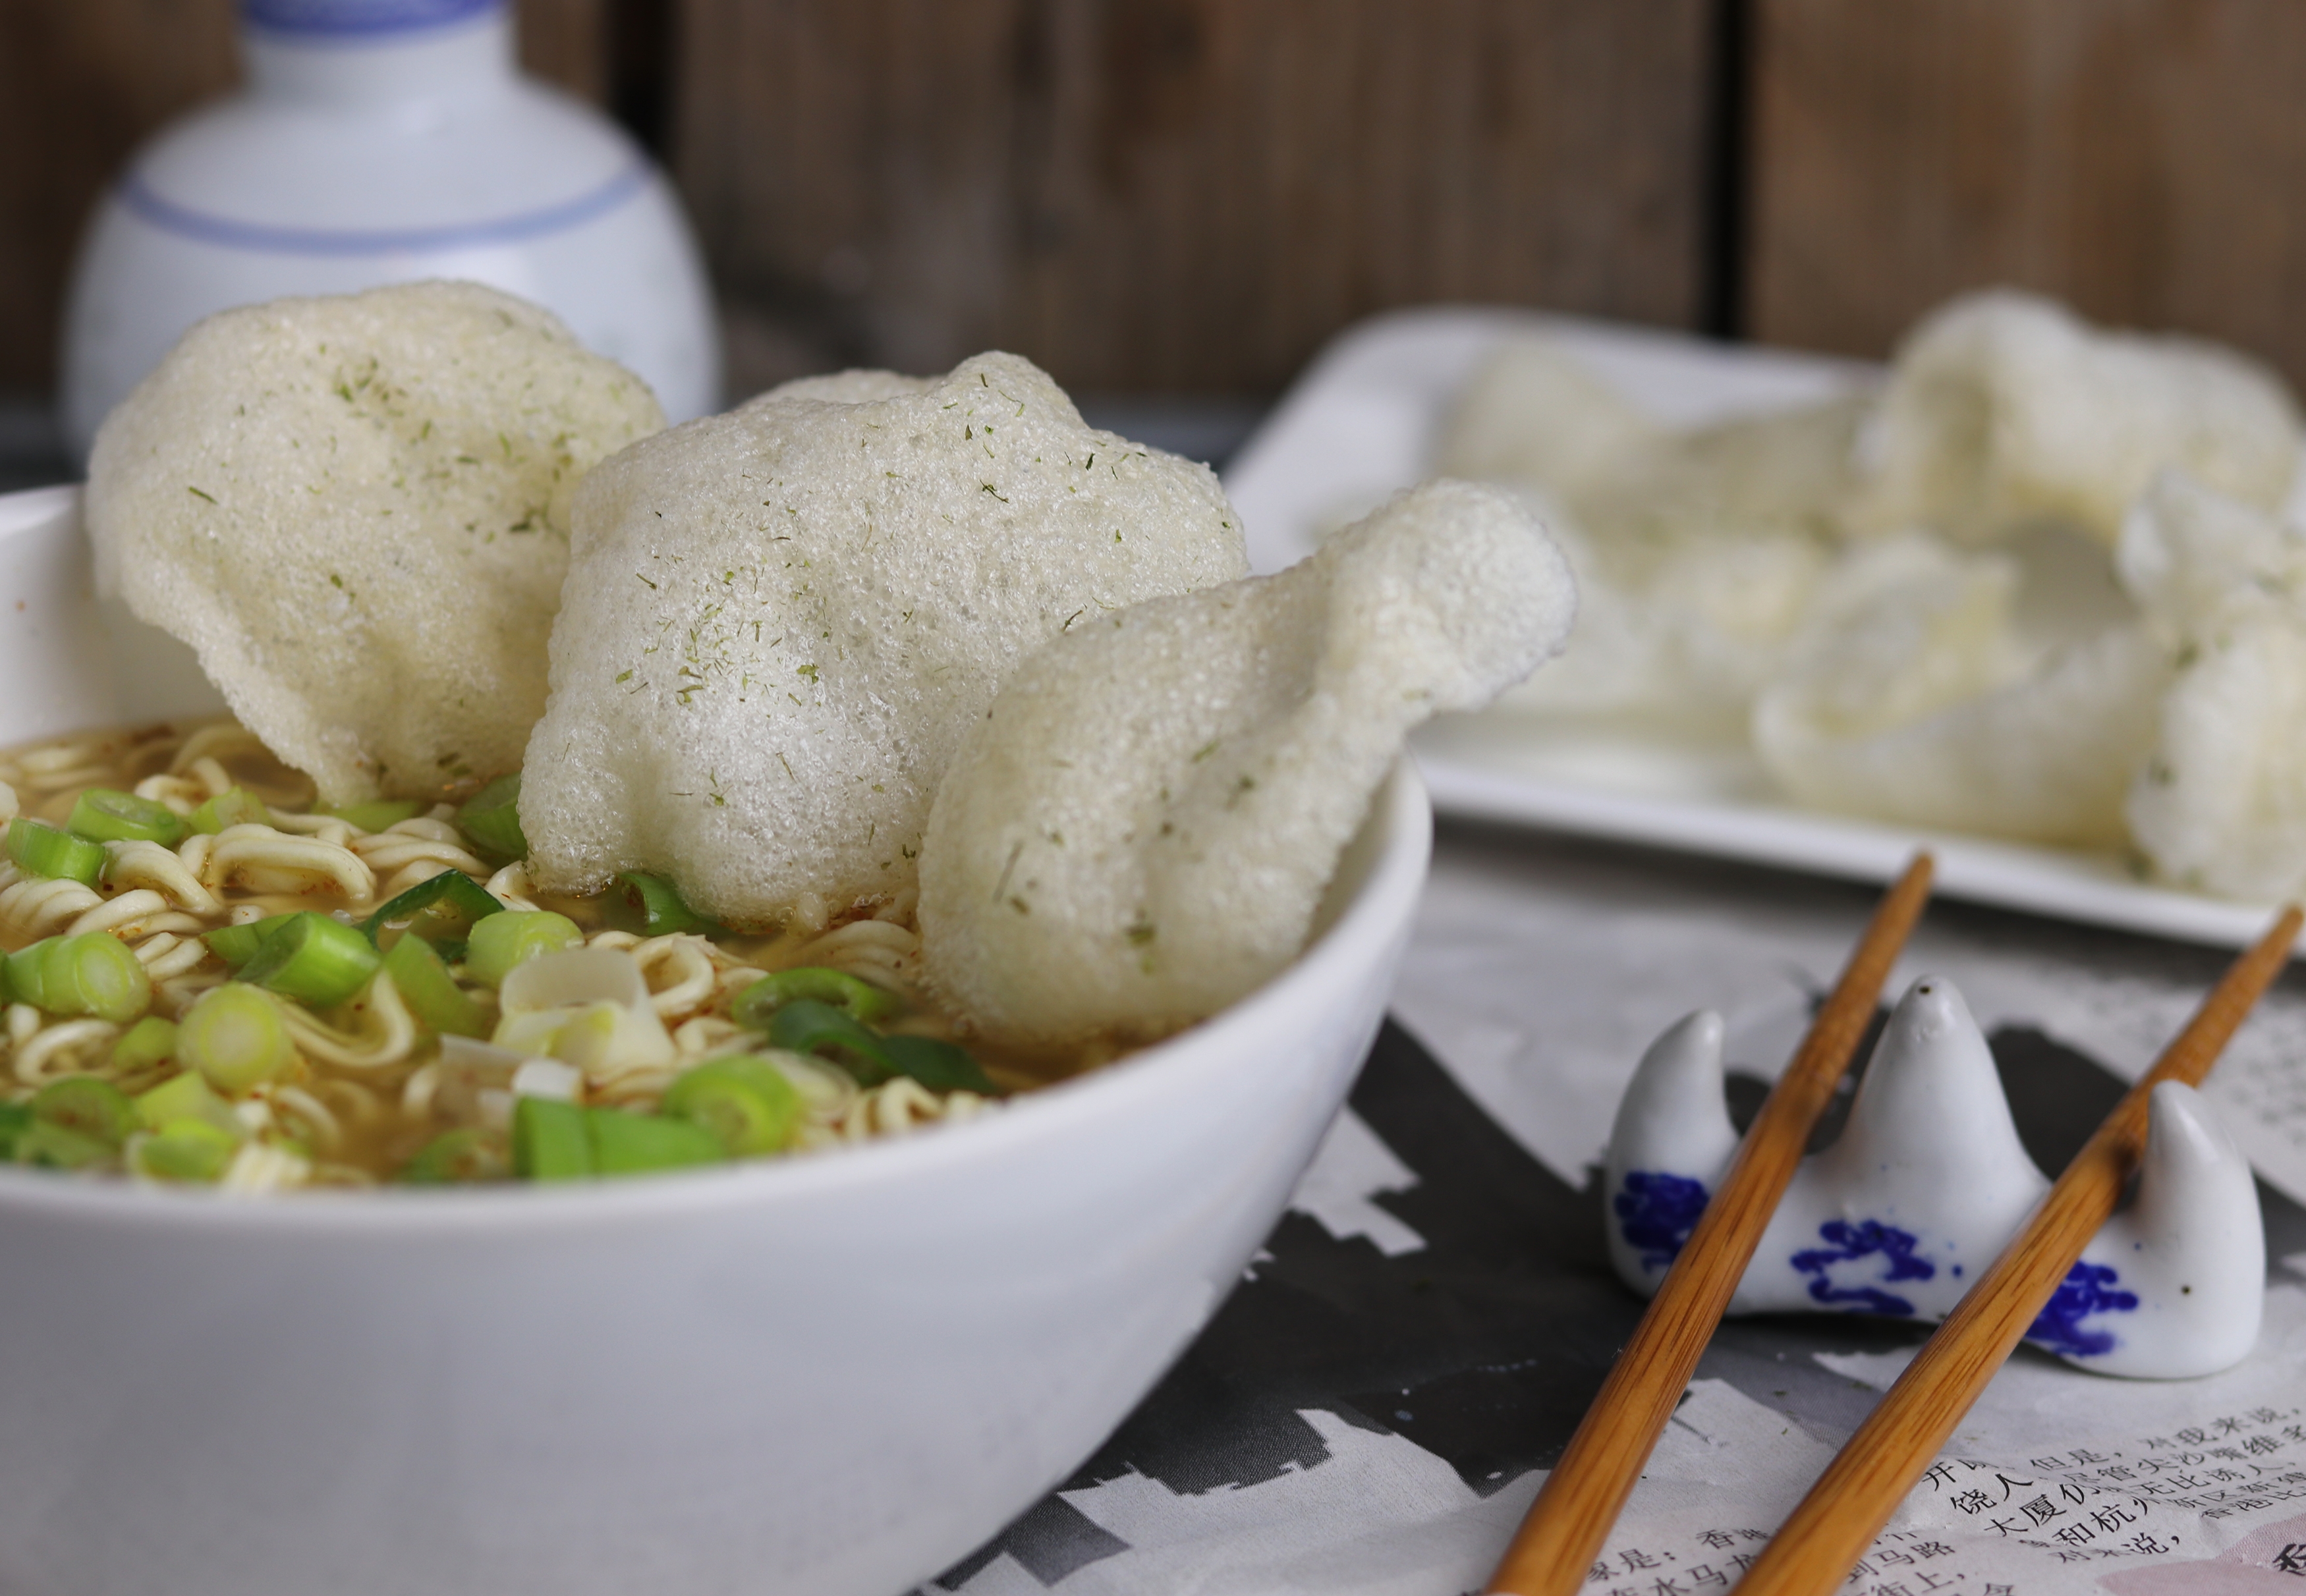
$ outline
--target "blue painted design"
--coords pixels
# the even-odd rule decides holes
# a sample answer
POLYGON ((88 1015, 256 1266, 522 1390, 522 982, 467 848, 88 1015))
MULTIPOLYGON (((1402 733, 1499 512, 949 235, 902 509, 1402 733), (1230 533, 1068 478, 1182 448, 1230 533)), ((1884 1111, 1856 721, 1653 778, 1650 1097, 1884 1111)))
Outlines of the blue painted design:
POLYGON ((1667 1174, 1628 1172, 1624 1178, 1624 1190, 1612 1199, 1612 1208, 1619 1222, 1620 1233, 1627 1244, 1640 1250, 1644 1270, 1669 1267, 1692 1233, 1707 1203, 1709 1193, 1702 1182, 1667 1174))
POLYGON ((2028 1331, 2026 1339, 2053 1353, 2066 1356, 2100 1355, 2115 1349, 2120 1340, 2110 1329, 2084 1329, 2080 1321, 2096 1313, 2136 1310, 2140 1302, 2134 1293, 2115 1288, 2119 1275, 2113 1267, 2077 1261, 2028 1331))
POLYGON ((484 221, 426 228, 387 229, 337 229, 287 227, 242 222, 177 204, 158 194, 133 171, 123 181, 116 196, 127 211, 159 229, 203 243, 256 252, 341 257, 417 253, 519 242, 565 231, 609 213, 641 192, 650 177, 646 165, 636 163, 592 192, 554 207, 484 221))
POLYGON ((455 25, 503 10, 506 0, 241 0, 241 13, 246 24, 268 32, 295 37, 320 37, 338 39, 395 34, 455 25))
POLYGON ((1823 1304, 1847 1303, 1845 1310, 1909 1318, 1915 1311, 1909 1301, 1874 1285, 1837 1286, 1831 1276, 1832 1265, 1878 1255, 1886 1266, 1883 1282, 1932 1279, 1936 1267, 1912 1253, 1917 1239, 1910 1233, 1870 1219, 1854 1225, 1845 1221, 1828 1221, 1820 1226, 1820 1236, 1829 1246, 1796 1252, 1789 1260, 1794 1270, 1812 1276, 1807 1288, 1812 1300, 1823 1304))

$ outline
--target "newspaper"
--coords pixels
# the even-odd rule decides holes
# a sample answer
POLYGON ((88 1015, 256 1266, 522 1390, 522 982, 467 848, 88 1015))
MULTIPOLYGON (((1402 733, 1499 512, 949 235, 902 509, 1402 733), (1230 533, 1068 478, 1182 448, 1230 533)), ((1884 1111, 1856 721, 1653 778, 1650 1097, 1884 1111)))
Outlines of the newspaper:
MULTIPOLYGON (((925 1592, 984 1596, 1320 1592, 1331 1596, 1453 1596, 1479 1590, 1638 1307, 1597 1267, 1599 1205, 1592 1182, 1620 1089, 1650 1039, 1695 1006, 1725 1013, 1732 1064, 1763 1078, 1781 1068, 1870 909, 1870 892, 1774 874, 1476 832, 1445 838, 1394 1006, 1405 1034, 1380 1049, 1251 1275, 1176 1373, 1083 1472, 925 1592)), ((2258 1350, 2233 1370, 2191 1382, 2110 1380, 2024 1351, 2003 1371, 1847 1581, 1847 1596, 2306 1595, 2306 982, 2292 977, 2276 988, 2233 1046, 2208 1090, 2261 1174, 2276 1261, 2258 1350)), ((1918 1328, 1818 1315, 1726 1325, 1584 1587, 1589 1596, 1706 1596, 1729 1590, 1921 1339, 1918 1328)), ((2074 1140, 2179 1027, 2225 961, 2221 954, 1943 904, 1933 906, 1892 986, 1928 972, 1955 982, 1997 1047, 2030 1054, 2074 1140)))

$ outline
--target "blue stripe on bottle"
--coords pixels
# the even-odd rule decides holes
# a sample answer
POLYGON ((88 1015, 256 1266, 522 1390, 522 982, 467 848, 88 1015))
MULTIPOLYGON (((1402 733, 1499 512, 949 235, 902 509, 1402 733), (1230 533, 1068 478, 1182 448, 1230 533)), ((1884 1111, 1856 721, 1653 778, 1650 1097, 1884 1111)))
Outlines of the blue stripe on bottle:
POLYGON ((371 37, 432 29, 463 22, 504 9, 505 0, 241 0, 241 15, 248 25, 276 34, 327 38, 371 37))
POLYGON ((648 167, 636 162, 589 192, 551 208, 472 223, 402 229, 345 229, 294 227, 244 222, 181 205, 160 195, 132 170, 115 191, 120 202, 132 215, 166 232, 218 246, 265 253, 347 257, 426 252, 518 242, 565 231, 609 213, 639 192, 649 180, 648 167))

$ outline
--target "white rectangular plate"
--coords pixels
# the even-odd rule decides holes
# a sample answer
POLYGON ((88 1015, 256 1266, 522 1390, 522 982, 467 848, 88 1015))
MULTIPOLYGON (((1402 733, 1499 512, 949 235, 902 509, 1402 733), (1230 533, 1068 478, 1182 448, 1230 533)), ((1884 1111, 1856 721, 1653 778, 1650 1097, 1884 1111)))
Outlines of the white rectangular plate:
MULTIPOLYGON (((2141 884, 2120 855, 2033 847, 1823 815, 1776 801, 1752 761, 1632 738, 1578 741, 1510 713, 1492 712, 1440 721, 1418 733, 1413 747, 1439 811, 1866 881, 1892 880, 1917 846, 1934 851, 1939 891, 1946 895, 2077 921, 2213 944, 2243 945, 2264 929, 2269 909, 2141 884)), ((1320 354, 1228 468, 1225 486, 1245 522, 1253 568, 1275 571, 1311 552, 1321 530, 1341 525, 1424 475, 1435 430, 1455 394, 1498 339, 1515 330, 1542 329, 1559 337, 1631 400, 1667 422, 1687 425, 1815 400, 1868 380, 1876 368, 1793 353, 1716 345, 1683 336, 1506 310, 1448 308, 1393 313, 1350 329, 1320 354)))

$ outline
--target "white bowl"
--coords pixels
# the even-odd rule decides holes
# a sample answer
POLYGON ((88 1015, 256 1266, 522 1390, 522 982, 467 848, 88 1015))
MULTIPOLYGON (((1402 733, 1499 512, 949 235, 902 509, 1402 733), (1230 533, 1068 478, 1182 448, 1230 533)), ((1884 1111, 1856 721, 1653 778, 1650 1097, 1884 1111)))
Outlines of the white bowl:
MULTIPOLYGON (((985 1121, 831 1155, 575 1189, 323 1195, 250 1202, 0 1169, 0 1586, 21 1596, 91 1592, 602 1596, 897 1592, 964 1557, 1089 1455, 1209 1318, 1273 1222, 1348 1086, 1380 1017, 1428 861, 1430 808, 1404 765, 1345 857, 1320 935, 1282 977, 1201 1027, 1088 1077, 1021 1098, 985 1121)), ((69 491, 0 499, 0 741, 197 706, 204 685, 92 602, 69 491), (107 671, 104 651, 132 647, 141 663, 107 671)))

